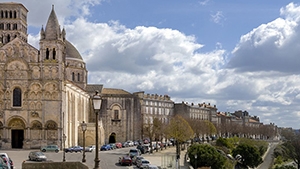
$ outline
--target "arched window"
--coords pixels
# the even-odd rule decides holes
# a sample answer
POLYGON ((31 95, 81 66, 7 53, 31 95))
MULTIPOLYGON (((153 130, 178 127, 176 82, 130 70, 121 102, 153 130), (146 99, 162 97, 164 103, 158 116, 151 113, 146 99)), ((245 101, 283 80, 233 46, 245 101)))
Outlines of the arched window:
POLYGON ((10 11, 9 14, 10 14, 9 18, 12 18, 12 11, 10 11))
POLYGON ((20 88, 15 88, 13 91, 13 107, 21 107, 22 103, 21 105, 22 101, 22 93, 20 88))
POLYGON ((1 18, 4 18, 4 14, 2 10, 1 13, 1 18))
POLYGON ((4 24, 2 22, 0 25, 0 30, 4 30, 4 24))
POLYGON ((55 60, 56 56, 56 52, 54 47, 53 49, 53 60, 55 60))
POLYGON ((80 81, 80 73, 78 73, 77 76, 77 80, 80 81))
POLYGON ((46 52, 46 58, 48 61, 49 57, 49 49, 47 47, 46 52))
POLYGON ((72 76, 72 81, 75 81, 75 73, 73 71, 72 76))
POLYGON ((5 18, 8 18, 8 13, 9 12, 5 11, 5 18))
POLYGON ((11 27, 9 22, 7 25, 7 30, 11 30, 11 27))
POLYGON ((18 12, 14 11, 14 18, 17 18, 17 13, 18 12))
POLYGON ((17 30, 17 24, 15 24, 17 23, 13 24, 13 30, 17 30))
POLYGON ((7 35, 7 42, 10 42, 10 35, 7 35))
POLYGON ((114 110, 114 119, 119 119, 119 110, 114 110))

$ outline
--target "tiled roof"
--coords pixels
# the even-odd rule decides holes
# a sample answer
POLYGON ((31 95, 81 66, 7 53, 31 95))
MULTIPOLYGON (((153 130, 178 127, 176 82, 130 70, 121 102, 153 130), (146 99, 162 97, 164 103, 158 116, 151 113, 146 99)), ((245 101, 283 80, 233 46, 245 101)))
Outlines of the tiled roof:
POLYGON ((103 90, 103 85, 97 84, 88 84, 86 87, 86 91, 91 94, 94 94, 97 89, 101 94, 102 88, 103 90))
POLYGON ((100 93, 103 94, 126 94, 130 95, 132 94, 122 89, 107 88, 103 88, 102 92, 100 93))

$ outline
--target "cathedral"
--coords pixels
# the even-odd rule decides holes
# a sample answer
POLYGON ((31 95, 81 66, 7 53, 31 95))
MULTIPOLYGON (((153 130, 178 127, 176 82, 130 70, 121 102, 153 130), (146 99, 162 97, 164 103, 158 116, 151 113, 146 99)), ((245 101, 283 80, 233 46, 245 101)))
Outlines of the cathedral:
POLYGON ((41 28, 40 35, 39 50, 27 43, 27 15, 28 11, 23 4, 10 2, 8 3, 0 3, 0 105, 0 148, 5 149, 18 148, 27 149, 38 148, 45 145, 54 144, 67 147, 77 145, 82 145, 82 137, 81 124, 84 120, 87 124, 86 139, 86 145, 91 145, 95 144, 95 121, 99 120, 99 136, 100 144, 111 142, 131 140, 139 138, 141 134, 136 129, 134 122, 139 116, 134 115, 135 111, 135 105, 139 99, 132 94, 120 89, 105 89, 101 84, 87 84, 87 72, 86 65, 77 49, 66 38, 66 33, 65 29, 61 29, 53 6, 47 21, 46 26, 41 28), (95 114, 92 105, 91 97, 97 89, 100 92, 103 98, 101 111, 98 119, 95 119, 95 114))

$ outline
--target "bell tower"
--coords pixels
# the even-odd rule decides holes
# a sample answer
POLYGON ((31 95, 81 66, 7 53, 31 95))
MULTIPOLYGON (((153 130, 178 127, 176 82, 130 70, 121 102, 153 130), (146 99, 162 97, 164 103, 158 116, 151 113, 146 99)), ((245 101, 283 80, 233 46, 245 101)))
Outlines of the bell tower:
POLYGON ((17 37, 25 42, 27 42, 27 16, 28 10, 21 4, 19 3, 7 2, 5 3, 0 3, 0 47, 8 43, 17 37))

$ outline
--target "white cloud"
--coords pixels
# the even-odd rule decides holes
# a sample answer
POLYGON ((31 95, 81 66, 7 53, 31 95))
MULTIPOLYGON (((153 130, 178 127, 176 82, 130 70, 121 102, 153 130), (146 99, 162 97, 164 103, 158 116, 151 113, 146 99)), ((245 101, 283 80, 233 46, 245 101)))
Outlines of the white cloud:
POLYGON ((225 18, 222 11, 218 11, 213 14, 211 14, 211 19, 214 23, 218 24, 222 24, 225 19, 225 18))
MULTIPOLYGON (((121 88, 130 92, 134 92, 142 90, 148 93, 167 94, 176 102, 186 101, 190 103, 209 102, 217 105, 219 111, 247 110, 252 115, 258 115, 263 122, 280 122, 279 125, 296 126, 300 120, 299 113, 300 90, 299 63, 300 44, 299 19, 300 14, 298 6, 292 3, 281 9, 281 18, 259 26, 247 34, 242 36, 239 43, 233 51, 233 58, 227 58, 228 52, 223 48, 221 43, 216 43, 216 49, 207 53, 199 52, 203 45, 198 43, 195 36, 187 35, 177 30, 162 28, 139 26, 130 29, 114 20, 108 23, 97 23, 89 21, 84 17, 79 17, 75 20, 65 20, 65 27, 68 40, 74 44, 82 55, 87 64, 89 72, 89 83, 103 84, 104 87, 121 88), (228 65, 226 59, 230 59, 228 65)), ((79 6, 77 10, 84 15, 89 15, 89 9, 95 1, 91 1, 83 11, 79 6)), ((29 43, 38 44, 39 36, 29 35, 29 43)), ((214 16, 216 23, 225 19, 221 12, 217 12, 214 16)), ((49 13, 41 22, 45 23, 49 13)), ((67 9, 69 5, 62 5, 67 9)))
POLYGON ((300 21, 299 17, 300 13, 300 7, 292 3, 281 9, 281 14, 283 18, 279 18, 273 21, 266 24, 263 24, 253 30, 247 34, 242 36, 239 43, 233 51, 233 57, 230 61, 228 66, 231 68, 235 68, 244 71, 271 71, 288 72, 295 73, 300 72, 300 68, 298 64, 300 61, 299 52, 300 54, 300 26, 299 28, 300 21), (298 15, 295 14, 298 12, 298 15))

